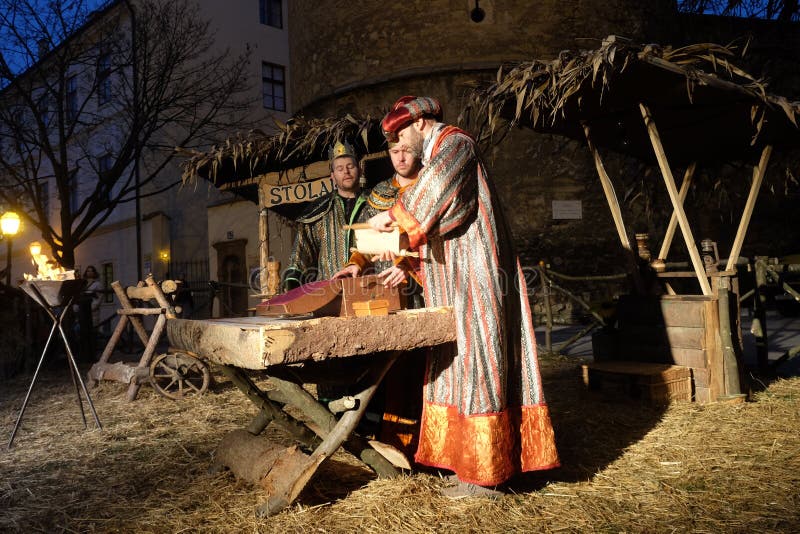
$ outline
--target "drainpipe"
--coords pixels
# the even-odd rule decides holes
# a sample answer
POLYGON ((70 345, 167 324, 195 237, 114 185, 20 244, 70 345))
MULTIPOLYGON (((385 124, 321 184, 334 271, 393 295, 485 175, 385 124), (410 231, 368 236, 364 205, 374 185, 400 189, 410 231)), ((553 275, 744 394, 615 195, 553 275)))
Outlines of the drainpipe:
MULTIPOLYGON (((140 180, 139 147, 135 143, 134 168, 135 192, 135 219, 137 280, 141 281, 144 280, 143 274, 142 257, 142 232, 141 217, 140 194, 140 180)), ((137 128, 139 119, 138 82, 137 47, 136 36, 136 14, 131 0, 123 0, 130 13, 131 19, 131 41, 133 101, 132 100, 134 121, 131 128, 137 128)))

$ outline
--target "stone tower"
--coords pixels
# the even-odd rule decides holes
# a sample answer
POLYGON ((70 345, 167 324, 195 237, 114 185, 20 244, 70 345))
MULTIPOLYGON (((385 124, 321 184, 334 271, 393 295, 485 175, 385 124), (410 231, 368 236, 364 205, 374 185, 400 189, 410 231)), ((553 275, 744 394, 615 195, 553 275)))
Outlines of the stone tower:
POLYGON ((672 0, 544 0, 419 0, 404 2, 357 2, 337 0, 292 0, 289 4, 293 103, 296 111, 307 114, 331 114, 341 110, 368 112, 374 107, 386 107, 403 91, 434 93, 446 102, 457 96, 460 79, 473 79, 481 74, 492 74, 505 62, 554 57, 560 50, 570 48, 594 48, 606 35, 615 34, 649 42, 656 41, 665 18, 671 13, 672 0))

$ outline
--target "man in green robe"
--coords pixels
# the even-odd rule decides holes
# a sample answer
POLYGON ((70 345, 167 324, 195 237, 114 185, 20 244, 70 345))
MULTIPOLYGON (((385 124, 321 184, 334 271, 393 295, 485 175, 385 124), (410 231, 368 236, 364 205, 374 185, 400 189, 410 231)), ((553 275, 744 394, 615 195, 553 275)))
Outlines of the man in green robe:
POLYGON ((367 196, 362 193, 360 181, 361 171, 352 146, 348 143, 337 142, 329 152, 331 172, 331 177, 336 187, 334 191, 314 202, 296 221, 299 225, 288 265, 283 277, 283 289, 288 290, 312 281, 329 279, 349 262, 352 233, 344 230, 344 226, 356 222, 360 213, 366 204, 367 196))

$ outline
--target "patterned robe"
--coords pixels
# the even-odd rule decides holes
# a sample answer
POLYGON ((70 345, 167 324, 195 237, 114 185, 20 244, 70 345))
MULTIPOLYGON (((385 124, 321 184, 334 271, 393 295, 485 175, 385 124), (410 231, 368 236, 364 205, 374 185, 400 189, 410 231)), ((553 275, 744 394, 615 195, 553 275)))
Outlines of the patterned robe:
POLYGON ((415 185, 406 190, 389 214, 408 232, 412 248, 419 247, 422 266, 424 296, 427 306, 454 306, 457 341, 431 351, 426 372, 420 439, 415 459, 422 464, 453 470, 462 481, 488 486, 500 484, 518 472, 548 469, 560 466, 548 409, 543 395, 527 291, 519 263, 512 249, 510 232, 474 141, 464 131, 438 123, 425 141, 424 167, 415 185))
POLYGON ((283 280, 284 291, 312 281, 329 279, 348 263, 352 233, 343 231, 343 226, 358 220, 359 214, 366 204, 366 195, 362 193, 356 199, 355 206, 349 218, 346 217, 344 199, 335 191, 314 203, 297 221, 300 225, 297 232, 290 258, 283 280))

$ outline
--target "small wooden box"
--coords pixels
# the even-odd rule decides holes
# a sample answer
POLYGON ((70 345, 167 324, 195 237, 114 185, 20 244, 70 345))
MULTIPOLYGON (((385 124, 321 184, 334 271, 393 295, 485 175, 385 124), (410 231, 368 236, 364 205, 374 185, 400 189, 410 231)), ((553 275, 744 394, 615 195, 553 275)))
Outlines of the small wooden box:
POLYGON ((656 405, 668 404, 675 401, 692 401, 692 386, 691 369, 687 367, 667 364, 626 361, 604 361, 582 365, 583 382, 590 391, 601 392, 604 396, 636 399, 649 404, 656 405))
MULTIPOLYGON (((320 281, 309 283, 274 297, 259 304, 254 312, 259 316, 275 316, 313 314, 317 316, 325 316, 336 315, 350 317, 357 315, 353 307, 355 303, 361 303, 373 301, 385 301, 386 313, 405 308, 405 300, 397 288, 386 288, 376 274, 359 277, 320 281)), ((369 315, 378 315, 377 306, 372 305, 375 311, 369 315)))
MULTIPOLYGON (((340 316, 352 317, 357 315, 353 305, 364 303, 376 301, 386 301, 386 314, 406 307, 398 289, 385 287, 379 277, 374 274, 360 277, 342 279, 342 299, 340 316)), ((376 315, 376 312, 369 315, 376 315)), ((371 304, 376 308, 375 304, 371 304)))
POLYGON ((388 315, 389 307, 389 300, 381 299, 379 300, 372 300, 361 302, 355 302, 351 304, 356 317, 367 316, 375 316, 388 315))

